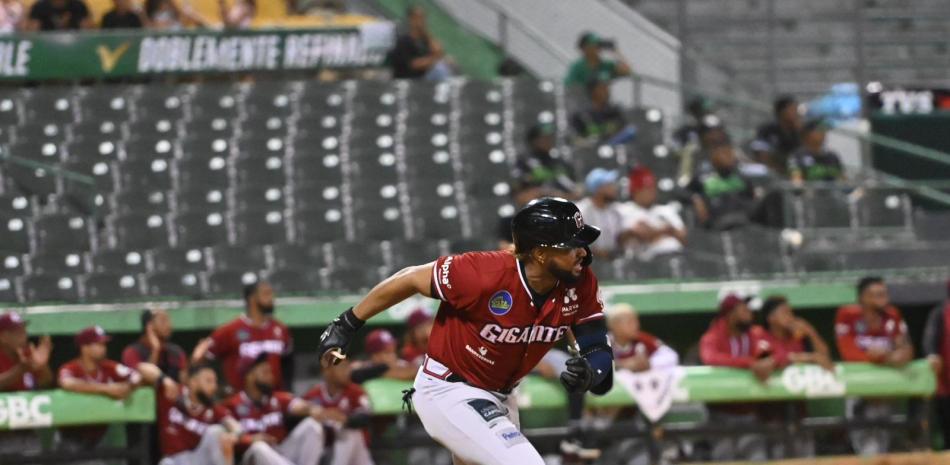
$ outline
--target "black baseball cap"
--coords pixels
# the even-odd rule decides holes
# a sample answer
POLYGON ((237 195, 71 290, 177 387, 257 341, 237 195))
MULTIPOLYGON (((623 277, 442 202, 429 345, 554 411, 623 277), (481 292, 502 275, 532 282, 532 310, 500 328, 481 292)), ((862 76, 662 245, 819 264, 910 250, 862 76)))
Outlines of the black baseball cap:
POLYGON ((549 247, 563 249, 569 249, 587 247, 597 239, 601 232, 599 228, 584 223, 581 213, 574 203, 562 198, 554 197, 544 197, 530 202, 516 214, 512 221, 512 234, 517 252, 527 252, 536 247, 549 247))

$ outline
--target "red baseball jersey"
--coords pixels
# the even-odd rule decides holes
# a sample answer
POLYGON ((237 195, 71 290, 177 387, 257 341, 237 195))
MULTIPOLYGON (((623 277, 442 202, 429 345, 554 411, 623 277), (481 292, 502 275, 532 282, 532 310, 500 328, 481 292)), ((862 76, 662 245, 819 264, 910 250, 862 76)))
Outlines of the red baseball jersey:
POLYGON ((365 391, 357 383, 350 383, 340 393, 333 395, 329 392, 326 383, 321 382, 312 387, 303 397, 307 401, 325 408, 337 408, 348 416, 358 413, 369 413, 371 409, 370 401, 365 391))
MULTIPOLYGON (((102 360, 93 372, 85 372, 78 358, 61 366, 58 372, 58 381, 61 386, 65 380, 75 379, 87 382, 105 384, 127 382, 134 384, 139 384, 140 376, 137 371, 133 370, 122 364, 111 360, 102 360)), ((65 427, 60 429, 61 434, 88 444, 96 444, 106 432, 108 426, 78 426, 74 427, 65 427)))
POLYGON ((489 390, 502 390, 511 388, 533 369, 550 348, 574 325, 603 318, 603 305, 594 273, 587 267, 576 283, 558 282, 546 298, 542 308, 536 309, 519 261, 510 252, 472 252, 460 255, 441 257, 435 262, 432 272, 432 285, 434 296, 442 301, 435 319, 427 351, 429 357, 445 366, 449 371, 435 373, 423 368, 429 375, 444 379, 454 372, 474 386, 489 390))
POLYGON ((262 353, 270 353, 269 362, 275 381, 275 388, 281 389, 283 381, 281 363, 281 357, 292 352, 292 341, 290 333, 285 325, 275 319, 271 318, 261 327, 256 327, 250 319, 243 315, 227 324, 216 329, 211 336, 212 342, 208 353, 210 357, 221 360, 225 376, 229 384, 236 392, 243 389, 244 384, 240 374, 242 363, 250 363, 262 353))
POLYGON ((835 324, 836 340, 839 352, 844 361, 861 362, 878 362, 867 354, 868 350, 876 348, 885 352, 890 352, 896 348, 898 340, 907 336, 907 327, 899 310, 889 306, 882 312, 880 326, 871 328, 865 319, 861 307, 856 304, 840 307, 836 315, 835 324))
POLYGON ((400 358, 407 362, 418 366, 422 364, 426 351, 424 348, 420 348, 411 344, 406 344, 400 351, 400 358))
POLYGON ((641 330, 636 339, 630 343, 625 345, 613 344, 613 351, 615 359, 620 360, 636 356, 641 354, 650 357, 663 343, 654 336, 641 330))
POLYGON ((723 366, 739 368, 749 368, 758 358, 771 353, 772 349, 766 331, 760 326, 754 325, 747 331, 737 336, 732 335, 724 318, 715 318, 707 331, 700 339, 700 357, 704 365, 715 366, 723 366))
POLYGON ((265 397, 262 403, 255 402, 242 390, 220 403, 220 407, 224 409, 220 414, 227 414, 234 418, 240 423, 243 433, 239 446, 243 449, 249 446, 248 436, 260 433, 265 433, 275 438, 278 442, 282 442, 286 437, 288 432, 285 426, 285 416, 289 411, 291 404, 297 399, 291 392, 276 391, 270 396, 265 397))
MULTIPOLYGON (((0 390, 0 392, 11 392, 32 390, 36 388, 36 378, 32 372, 24 371, 24 373, 10 384, 0 390)), ((0 374, 5 373, 9 370, 15 368, 20 362, 14 357, 12 358, 4 352, 0 350, 0 374)))
POLYGON ((778 366, 782 367, 787 366, 790 362, 788 357, 792 354, 802 353, 806 352, 805 347, 805 336, 797 336, 793 335, 786 338, 780 338, 769 332, 767 335, 774 360, 778 366))
POLYGON ((161 452, 163 457, 169 456, 196 448, 201 440, 202 436, 209 427, 219 423, 229 415, 224 409, 209 408, 199 403, 192 403, 189 399, 189 393, 187 387, 179 387, 176 401, 170 401, 161 391, 162 387, 160 385, 156 395, 157 401, 157 411, 161 452))

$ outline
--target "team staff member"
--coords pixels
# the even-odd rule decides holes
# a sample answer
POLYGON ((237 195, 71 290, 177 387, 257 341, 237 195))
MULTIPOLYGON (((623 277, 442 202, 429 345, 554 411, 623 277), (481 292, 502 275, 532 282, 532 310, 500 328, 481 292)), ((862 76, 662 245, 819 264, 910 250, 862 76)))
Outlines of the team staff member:
POLYGON ((570 358, 560 378, 567 391, 605 393, 612 387, 613 365, 596 278, 589 268, 589 248, 601 231, 585 223, 575 204, 561 198, 543 198, 528 203, 511 221, 516 252, 474 252, 440 258, 432 263, 406 268, 375 287, 362 301, 339 316, 322 335, 318 350, 325 365, 346 356, 346 350, 365 320, 416 294, 442 300, 430 337, 427 356, 408 395, 428 433, 452 452, 456 462, 472 465, 543 465, 544 460, 519 430, 518 410, 510 392, 568 330, 572 330, 582 355, 570 358))
POLYGON ((215 409, 214 398, 218 388, 217 375, 209 364, 197 364, 188 369, 186 383, 180 384, 165 374, 157 365, 142 361, 137 367, 144 381, 156 388, 158 432, 162 458, 158 465, 233 465, 236 435, 231 432, 239 430, 239 424, 223 409, 215 409))
MULTIPOLYGON (((0 392, 26 391, 48 387, 52 384, 53 376, 48 362, 52 349, 50 336, 42 337, 37 345, 29 342, 25 322, 19 314, 13 311, 0 314, 0 392)), ((39 437, 34 430, 0 431, 0 454, 13 453, 23 454, 38 453, 43 449, 39 437)))
MULTIPOLYGON (((75 337, 75 342, 79 350, 79 357, 63 365, 58 371, 58 381, 61 388, 73 392, 104 395, 117 400, 125 400, 138 385, 141 379, 138 372, 122 364, 106 358, 107 350, 106 343, 111 339, 100 326, 92 326, 81 330, 75 337)), ((91 450, 97 447, 107 429, 107 425, 96 425, 60 428, 61 448, 69 451, 84 450, 91 450)))
POLYGON ((412 364, 417 367, 422 364, 428 346, 429 338, 433 325, 433 317, 429 312, 422 308, 418 308, 411 313, 407 319, 407 329, 404 340, 404 344, 400 351, 400 358, 412 364))
MULTIPOLYGON (((857 284, 858 304, 839 307, 835 321, 836 340, 839 353, 845 362, 865 362, 894 367, 902 367, 913 359, 913 350, 907 331, 907 327, 899 310, 891 305, 886 285, 881 277, 864 277, 857 284)), ((886 429, 858 429, 850 433, 852 446, 860 455, 873 455, 889 451, 890 435, 886 429)), ((881 400, 850 399, 846 403, 846 413, 849 418, 877 419, 890 416, 894 404, 881 400)))
POLYGON ((323 423, 334 430, 333 451, 333 458, 331 465, 374 465, 368 448, 366 427, 370 421, 371 407, 369 399, 362 387, 352 381, 350 377, 350 364, 348 360, 344 360, 340 363, 324 368, 324 380, 312 387, 302 398, 332 414, 333 419, 323 423))
POLYGON ((219 405, 227 414, 239 422, 242 433, 237 441, 236 450, 243 455, 242 463, 246 465, 308 465, 318 463, 323 453, 325 436, 321 422, 334 420, 343 421, 334 411, 313 406, 289 392, 276 390, 276 381, 266 354, 262 354, 242 367, 244 385, 243 390, 234 394, 219 405), (285 425, 285 416, 306 417, 290 432, 285 425))
POLYGON ((182 383, 188 369, 188 362, 186 352, 177 344, 170 342, 172 331, 171 319, 166 310, 162 309, 145 309, 141 315, 142 335, 139 340, 126 347, 122 354, 122 363, 131 368, 137 368, 140 363, 145 362, 158 366, 164 374, 182 383))
POLYGON ((834 366, 831 361, 829 347, 811 324, 805 320, 796 316, 786 297, 782 296, 771 296, 763 302, 761 310, 772 353, 778 367, 784 367, 793 363, 811 363, 818 364, 830 371, 834 371, 834 366))
POLYGON ((397 339, 386 329, 377 329, 370 332, 365 339, 364 349, 368 356, 368 360, 356 362, 352 368, 352 379, 360 384, 370 380, 382 377, 392 379, 407 381, 414 379, 415 375, 418 370, 419 365, 414 365, 398 357, 396 349, 397 339))
POLYGON ((292 341, 290 333, 286 326, 274 317, 275 306, 273 289, 269 283, 258 282, 244 287, 246 313, 229 323, 216 329, 209 338, 202 340, 196 347, 192 355, 193 363, 204 359, 221 360, 226 380, 235 392, 243 389, 244 384, 239 367, 253 361, 261 354, 266 354, 275 378, 275 386, 280 390, 284 385, 282 366, 282 357, 289 355, 292 349, 292 341))

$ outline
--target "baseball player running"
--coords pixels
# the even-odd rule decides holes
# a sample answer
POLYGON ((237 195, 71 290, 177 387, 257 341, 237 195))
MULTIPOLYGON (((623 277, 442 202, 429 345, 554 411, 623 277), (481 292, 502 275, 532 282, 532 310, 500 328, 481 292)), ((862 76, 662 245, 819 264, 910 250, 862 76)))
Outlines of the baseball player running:
POLYGON ((528 203, 511 222, 516 252, 474 252, 438 258, 435 262, 406 268, 376 286, 360 302, 337 317, 321 335, 318 349, 324 366, 344 358, 349 344, 366 320, 416 293, 441 300, 426 354, 409 395, 428 434, 451 451, 455 465, 544 465, 542 457, 520 432, 518 412, 511 392, 556 342, 572 331, 576 339, 580 355, 569 359, 559 380, 569 392, 606 393, 612 386, 613 364, 596 277, 588 267, 591 257, 588 247, 601 235, 598 228, 585 224, 575 204, 561 198, 543 198, 528 203))

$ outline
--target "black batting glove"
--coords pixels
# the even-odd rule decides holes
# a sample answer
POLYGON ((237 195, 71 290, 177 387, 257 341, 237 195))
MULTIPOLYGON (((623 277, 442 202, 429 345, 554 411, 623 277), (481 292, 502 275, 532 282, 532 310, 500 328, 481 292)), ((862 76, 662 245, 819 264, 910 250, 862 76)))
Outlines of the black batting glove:
POLYGON ((593 381, 593 371, 591 365, 585 358, 579 357, 572 357, 567 360, 566 365, 566 370, 560 374, 560 380, 562 384, 569 393, 583 393, 589 390, 593 381))
POLYGON ((359 319, 354 313, 352 307, 341 314, 334 320, 330 324, 321 335, 318 345, 317 351, 320 357, 321 363, 325 365, 329 363, 336 365, 347 355, 348 349, 356 333, 363 325, 364 321, 359 319), (331 352, 338 355, 329 355, 331 352))

